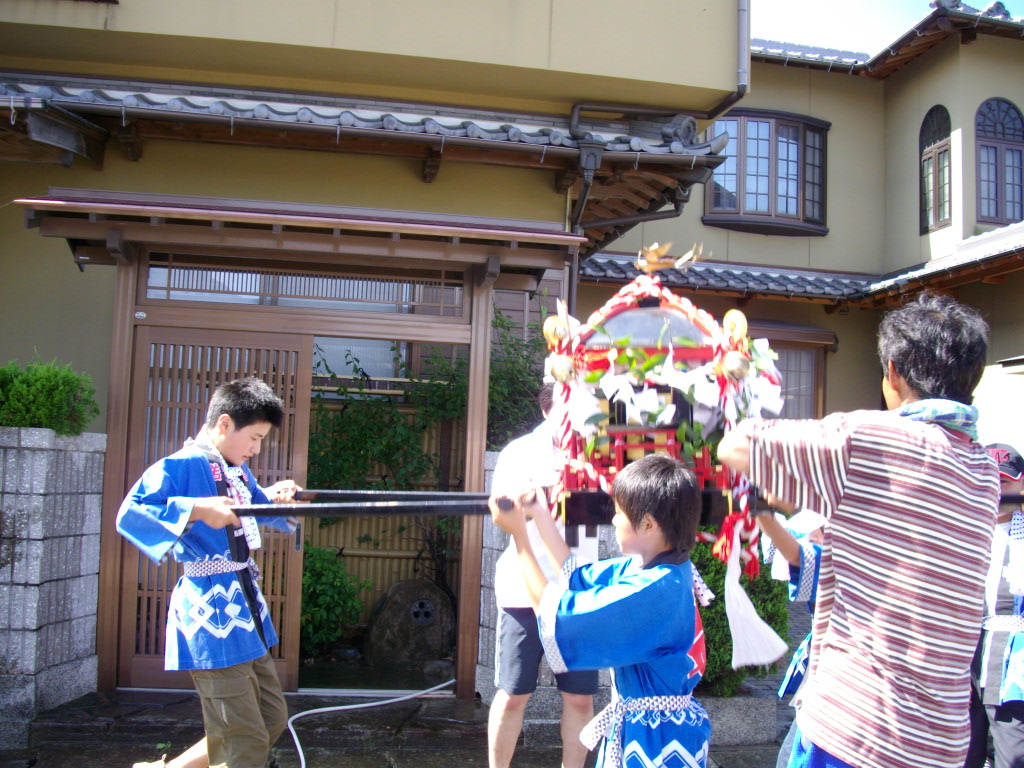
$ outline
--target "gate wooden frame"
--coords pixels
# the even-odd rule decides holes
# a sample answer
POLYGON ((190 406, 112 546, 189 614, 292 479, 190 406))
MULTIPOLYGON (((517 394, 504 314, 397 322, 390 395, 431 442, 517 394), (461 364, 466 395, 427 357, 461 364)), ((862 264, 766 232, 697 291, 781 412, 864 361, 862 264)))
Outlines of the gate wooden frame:
MULTIPOLYGON (((465 268, 469 323, 431 322, 431 318, 315 310, 277 311, 272 328, 265 328, 265 306, 256 310, 218 305, 216 330, 300 333, 422 341, 468 345, 470 378, 467 410, 465 491, 483 491, 491 328, 491 303, 494 288, 525 290, 535 287, 545 269, 563 269, 587 240, 549 224, 526 227, 521 221, 439 218, 405 212, 365 212, 353 219, 351 209, 316 207, 315 215, 304 215, 298 205, 229 200, 221 208, 209 199, 58 189, 46 196, 15 201, 26 209, 26 221, 46 236, 67 238, 78 263, 103 263, 117 265, 107 411, 107 452, 104 477, 97 630, 100 689, 116 687, 123 541, 114 530, 118 506, 133 478, 126 477, 131 367, 136 328, 141 325, 198 328, 211 325, 191 306, 160 307, 137 302, 144 251, 178 250, 289 262, 371 265, 377 269, 438 265, 465 268)), ((469 517, 463 524, 457 635, 456 692, 460 698, 473 698, 478 645, 483 520, 469 517)))

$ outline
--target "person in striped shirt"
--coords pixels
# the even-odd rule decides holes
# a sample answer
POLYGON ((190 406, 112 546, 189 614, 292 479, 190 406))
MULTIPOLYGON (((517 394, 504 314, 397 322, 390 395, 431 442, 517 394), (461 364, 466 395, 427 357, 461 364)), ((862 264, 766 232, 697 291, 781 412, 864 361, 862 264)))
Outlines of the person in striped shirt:
POLYGON ((821 420, 744 421, 722 439, 717 455, 723 464, 748 475, 754 487, 790 506, 815 510, 829 519, 824 538, 807 676, 795 698, 797 728, 789 768, 962 768, 969 741, 970 667, 982 620, 985 583, 1000 488, 995 463, 976 439, 977 410, 970 404, 986 360, 988 327, 980 314, 948 297, 926 293, 885 315, 879 328, 878 349, 883 372, 882 391, 888 410, 835 413, 821 420))

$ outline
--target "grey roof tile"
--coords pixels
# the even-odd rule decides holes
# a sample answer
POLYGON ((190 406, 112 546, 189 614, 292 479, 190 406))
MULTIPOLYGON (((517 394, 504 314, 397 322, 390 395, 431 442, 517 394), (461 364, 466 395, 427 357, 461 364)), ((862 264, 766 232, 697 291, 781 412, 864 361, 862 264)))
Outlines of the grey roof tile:
MULTIPOLYGON (((262 92, 217 87, 76 78, 18 73, 0 73, 0 99, 11 102, 13 108, 30 109, 50 103, 70 110, 114 112, 158 120, 163 115, 189 115, 195 118, 242 120, 277 124, 314 125, 339 131, 349 128, 400 134, 419 134, 578 149, 578 141, 570 133, 569 119, 556 116, 504 113, 480 109, 377 101, 292 93, 262 92)), ((663 121, 581 120, 579 126, 589 139, 604 141, 606 151, 663 155, 708 154, 708 144, 693 144, 680 117, 663 121)))

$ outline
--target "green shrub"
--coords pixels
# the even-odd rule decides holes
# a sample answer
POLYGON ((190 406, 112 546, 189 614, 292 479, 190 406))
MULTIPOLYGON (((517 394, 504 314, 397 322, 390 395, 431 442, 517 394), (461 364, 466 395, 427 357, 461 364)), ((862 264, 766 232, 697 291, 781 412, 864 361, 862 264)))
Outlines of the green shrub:
POLYGON ((306 545, 304 555, 302 585, 302 609, 300 643, 300 653, 304 658, 320 656, 330 651, 344 635, 346 627, 354 625, 364 609, 358 593, 371 586, 368 580, 359 581, 348 573, 344 562, 336 550, 306 545))
POLYGON ((48 428, 61 435, 79 435, 100 412, 95 400, 95 390, 89 376, 74 372, 69 365, 60 366, 56 362, 44 363, 36 361, 21 368, 13 361, 0 369, 0 426, 48 428))
MULTIPOLYGON (((702 542, 697 544, 691 556, 692 563, 716 597, 708 606, 700 608, 706 644, 706 671, 696 691, 696 695, 728 697, 735 694, 744 680, 751 676, 765 676, 773 667, 756 667, 734 670, 731 666, 732 647, 725 607, 724 582, 725 564, 711 553, 712 544, 702 542)), ((741 583, 759 614, 781 637, 786 638, 788 633, 788 588, 786 583, 771 578, 767 565, 763 564, 759 577, 751 582, 741 575, 741 583)))

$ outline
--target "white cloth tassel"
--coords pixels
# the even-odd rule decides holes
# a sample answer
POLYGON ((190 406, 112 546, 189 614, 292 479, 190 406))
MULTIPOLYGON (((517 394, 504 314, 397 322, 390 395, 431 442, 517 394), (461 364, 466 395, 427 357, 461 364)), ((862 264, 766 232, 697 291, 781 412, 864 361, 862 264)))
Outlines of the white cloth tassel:
POLYGON ((724 584, 726 610, 732 644, 732 668, 772 664, 788 651, 788 644, 760 617, 739 581, 740 571, 739 562, 740 546, 738 525, 733 537, 733 544, 727 565, 724 584))

